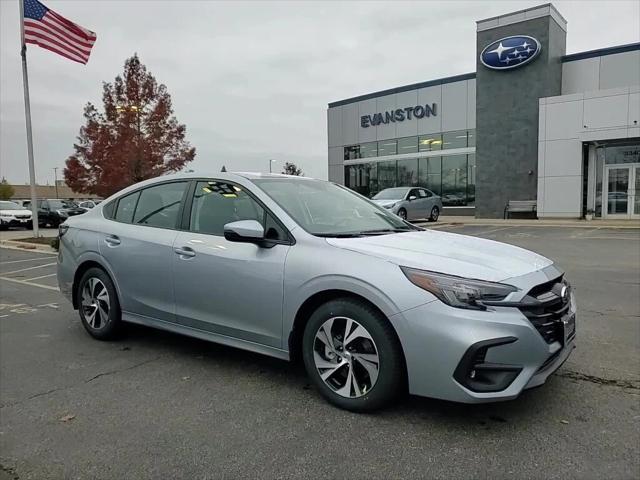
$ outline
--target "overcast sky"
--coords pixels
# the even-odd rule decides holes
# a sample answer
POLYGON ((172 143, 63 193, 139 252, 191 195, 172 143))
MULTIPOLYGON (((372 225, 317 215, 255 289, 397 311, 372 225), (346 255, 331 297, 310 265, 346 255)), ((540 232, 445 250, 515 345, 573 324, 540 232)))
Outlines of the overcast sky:
MULTIPOLYGON (((29 46, 28 55, 37 181, 53 183, 53 167, 63 167, 82 122, 83 107, 89 100, 101 106, 101 81, 110 81, 122 71, 124 60, 135 52, 172 95, 176 118, 187 125, 187 137, 198 152, 190 168, 217 172, 225 164, 228 170, 268 171, 268 158, 278 159, 273 168, 279 171, 286 160, 298 164, 308 176, 327 178, 326 107, 329 102, 392 87, 475 71, 475 21, 543 3, 534 1, 332 2, 259 2, 253 3, 205 1, 43 0, 46 5, 79 24, 96 32, 98 37, 88 65, 77 64, 35 46, 29 46)), ((0 174, 16 184, 28 181, 22 78, 19 51, 19 0, 0 0, 0 174)), ((568 22, 567 54, 640 41, 640 1, 555 1, 555 5, 568 22)))

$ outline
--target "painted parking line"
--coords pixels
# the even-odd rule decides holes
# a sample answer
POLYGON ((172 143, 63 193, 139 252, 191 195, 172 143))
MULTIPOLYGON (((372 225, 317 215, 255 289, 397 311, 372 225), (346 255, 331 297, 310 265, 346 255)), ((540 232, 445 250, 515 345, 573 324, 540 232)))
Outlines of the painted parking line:
POLYGON ((28 281, 11 278, 2 276, 0 276, 0 280, 2 280, 18 284, 26 285, 54 291, 59 291, 58 287, 56 287, 45 285, 34 283, 28 281))
POLYGON ((4 265, 19 263, 36 261, 43 260, 50 260, 50 257, 46 257, 42 256, 44 257, 39 257, 24 259, 18 260, 4 261, 0 262, 4 265))
POLYGON ((24 280, 30 282, 32 281, 45 278, 52 277, 56 275, 56 273, 51 273, 53 274, 49 274, 40 276, 27 279, 24 280))
POLYGON ((37 269, 56 265, 56 262, 46 264, 25 268, 8 272, 2 272, 3 275, 8 275, 22 272, 37 269))
POLYGON ((475 236, 478 236, 485 235, 493 233, 510 229, 515 228, 512 226, 505 226, 507 227, 502 227, 490 229, 490 230, 475 232, 471 233, 475 236))

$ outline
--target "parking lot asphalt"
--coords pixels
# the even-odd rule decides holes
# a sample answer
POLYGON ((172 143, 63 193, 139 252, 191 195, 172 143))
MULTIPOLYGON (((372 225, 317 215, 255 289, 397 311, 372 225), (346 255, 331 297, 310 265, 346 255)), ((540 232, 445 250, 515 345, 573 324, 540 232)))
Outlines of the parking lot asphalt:
POLYGON ((512 402, 482 405, 461 405, 409 396, 381 413, 362 415, 339 410, 325 403, 309 384, 301 367, 274 359, 142 327, 131 327, 126 338, 116 342, 97 342, 85 333, 76 313, 55 289, 54 256, 0 249, 0 479, 53 478, 151 478, 327 478, 639 478, 640 469, 640 230, 434 225, 440 229, 504 241, 550 256, 565 270, 578 295, 578 347, 566 363, 544 386, 527 392, 512 402))

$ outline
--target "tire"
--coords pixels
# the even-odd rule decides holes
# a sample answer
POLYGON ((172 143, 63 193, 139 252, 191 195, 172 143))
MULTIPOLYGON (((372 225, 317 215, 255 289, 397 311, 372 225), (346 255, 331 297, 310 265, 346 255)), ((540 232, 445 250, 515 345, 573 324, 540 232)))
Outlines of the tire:
POLYGON ((307 373, 321 395, 331 403, 338 407, 355 412, 365 412, 377 410, 387 405, 401 392, 405 391, 405 371, 403 353, 398 339, 390 323, 381 313, 364 301, 348 298, 341 298, 324 303, 311 315, 303 333, 302 355, 307 373), (332 348, 325 342, 327 336, 322 333, 330 331, 332 348), (355 373, 356 381, 346 385, 352 373, 355 373), (345 349, 342 343, 345 338, 351 339, 345 349), (346 325, 350 325, 349 334, 345 334, 346 325), (358 355, 367 355, 366 360, 358 355), (326 382, 320 375, 325 375, 326 382))
POLYGON ((399 217, 406 221, 407 219, 407 213, 405 209, 404 208, 400 208, 402 209, 399 209, 398 214, 399 217))
POLYGON ((429 219, 430 222, 435 222, 438 220, 439 216, 439 208, 436 206, 434 206, 431 211, 429 219))
POLYGON ((79 313, 83 326, 92 337, 99 340, 111 340, 117 338, 122 331, 121 309, 114 285, 110 278, 105 271, 99 268, 91 268, 84 273, 79 283, 76 296, 79 313), (103 295, 106 290, 106 297, 103 295), (108 304, 108 312, 106 309, 108 304))

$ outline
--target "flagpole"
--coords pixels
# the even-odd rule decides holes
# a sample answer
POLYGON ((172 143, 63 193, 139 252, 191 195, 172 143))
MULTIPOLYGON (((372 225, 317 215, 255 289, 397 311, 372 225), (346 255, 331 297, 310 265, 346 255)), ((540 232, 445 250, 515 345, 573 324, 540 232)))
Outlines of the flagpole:
POLYGON ((25 113, 26 122, 27 142, 29 169, 32 219, 32 226, 35 238, 39 236, 38 213, 34 162, 32 130, 29 89, 27 68, 26 47, 24 29, 24 0, 18 0, 20 8, 21 51, 24 91, 25 113))

